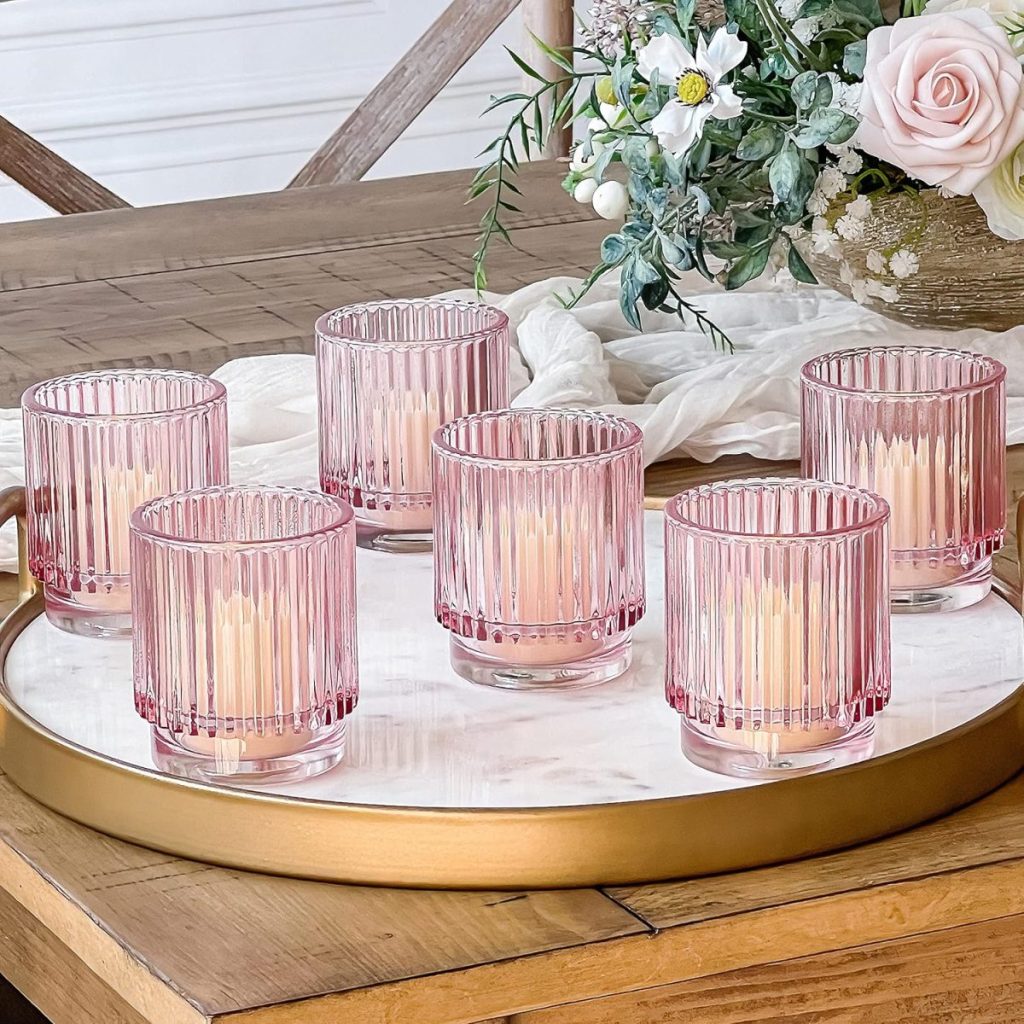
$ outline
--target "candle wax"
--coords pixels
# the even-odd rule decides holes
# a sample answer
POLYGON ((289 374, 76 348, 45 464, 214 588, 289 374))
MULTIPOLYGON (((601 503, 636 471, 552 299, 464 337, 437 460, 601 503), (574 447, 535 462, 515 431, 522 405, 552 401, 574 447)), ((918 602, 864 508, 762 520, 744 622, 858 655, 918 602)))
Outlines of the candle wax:
POLYGON ((202 606, 192 612, 196 620, 195 639, 197 665, 205 668, 213 685, 196 693, 196 717, 216 723, 234 721, 234 729, 219 728, 216 736, 201 728, 198 735, 174 734, 174 741, 185 749, 217 759, 218 769, 228 772, 241 761, 277 758, 302 751, 313 741, 313 732, 307 728, 294 729, 289 723, 293 703, 293 685, 286 667, 292 664, 301 624, 285 607, 274 610, 271 595, 252 596, 236 593, 226 599, 214 598, 212 628, 207 630, 202 606), (263 725, 263 735, 256 731, 258 723, 263 725))
POLYGON ((588 658, 602 651, 609 641, 606 636, 594 637, 585 623, 592 615, 586 603, 590 598, 596 563, 604 558, 603 545, 595 541, 588 519, 575 515, 561 515, 554 509, 501 510, 496 527, 486 522, 480 547, 485 580, 494 580, 500 594, 500 605, 511 622, 523 625, 521 631, 509 626, 501 632, 519 634, 517 639, 471 641, 472 650, 503 662, 534 666, 567 664, 588 658), (522 635, 545 630, 563 624, 561 635, 547 636, 522 635))

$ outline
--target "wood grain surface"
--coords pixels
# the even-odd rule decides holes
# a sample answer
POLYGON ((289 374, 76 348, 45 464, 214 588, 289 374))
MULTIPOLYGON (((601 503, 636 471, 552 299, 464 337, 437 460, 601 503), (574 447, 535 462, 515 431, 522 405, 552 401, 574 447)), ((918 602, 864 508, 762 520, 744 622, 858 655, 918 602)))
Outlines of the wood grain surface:
MULTIPOLYGON (((0 970, 57 1024, 473 1024, 616 1024, 653 1022, 822 1024, 1005 1023, 1024 1019, 1020 950, 1024 936, 1024 779, 1016 781, 959 813, 891 839, 807 861, 721 877, 618 889, 495 894, 400 892, 263 877, 180 860, 103 837, 41 808, 0 777, 0 970)), ((290 193, 9 226, 0 243, 0 403, 9 404, 23 385, 72 366, 150 363, 207 368, 241 353, 309 350, 312 318, 323 309, 357 296, 422 294, 467 283, 478 211, 461 205, 465 174, 294 191, 290 193)), ((512 248, 495 249, 494 287, 507 288, 586 266, 605 227, 557 191, 557 176, 548 166, 527 171, 532 184, 512 248)), ((736 456, 709 468, 690 463, 652 468, 647 490, 663 497, 707 477, 795 471, 736 456)), ((1016 448, 1010 460, 1013 496, 1024 490, 1024 452, 1016 448)), ((0 580, 0 603, 14 595, 12 582, 0 580)), ((998 571, 1014 571, 1008 554, 998 571)))
POLYGON ((520 0, 453 0, 449 5, 296 175, 288 187, 319 185, 358 180, 371 168, 502 23, 519 6, 520 0))
POLYGON ((0 170, 46 204, 60 214, 73 214, 129 207, 128 203, 5 118, 0 117, 0 170))

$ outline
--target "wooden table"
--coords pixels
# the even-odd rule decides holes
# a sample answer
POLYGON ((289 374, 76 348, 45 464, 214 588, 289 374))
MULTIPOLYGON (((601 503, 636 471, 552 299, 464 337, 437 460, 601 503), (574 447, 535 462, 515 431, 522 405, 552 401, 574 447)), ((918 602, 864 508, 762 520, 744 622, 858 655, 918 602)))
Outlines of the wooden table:
MULTIPOLYGON (((843 1024, 1020 1022, 1024 1013, 1024 779, 958 813, 889 840, 813 860, 707 879, 602 890, 508 893, 418 892, 347 887, 259 876, 188 862, 106 838, 45 811, 0 777, 0 970, 57 1024, 300 1024, 448 1024, 494 1020, 526 1024, 622 1024, 636 1022, 843 1024)), ((24 385, 63 370, 136 363, 209 369, 233 356, 279 351, 311 351, 313 318, 324 308, 363 297, 425 294, 466 284, 479 209, 461 205, 465 176, 458 173, 5 226, 0 242, 0 404, 13 404, 24 385)), ((551 167, 530 170, 527 202, 514 234, 517 248, 496 250, 491 282, 502 291, 552 274, 581 272, 591 259, 604 228, 559 192, 551 167)), ((652 473, 651 487, 670 491, 694 469, 675 467, 652 473)), ((751 462, 732 459, 715 472, 746 472, 751 462)), ((1013 480, 1024 484, 1024 461, 1014 452, 1013 480)))

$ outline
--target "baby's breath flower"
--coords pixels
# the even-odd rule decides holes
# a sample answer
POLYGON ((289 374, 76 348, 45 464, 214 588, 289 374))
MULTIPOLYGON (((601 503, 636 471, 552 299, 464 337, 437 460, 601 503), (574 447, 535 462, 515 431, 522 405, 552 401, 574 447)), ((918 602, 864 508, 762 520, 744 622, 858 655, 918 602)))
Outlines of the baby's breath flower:
POLYGON ((794 22, 792 26, 793 33, 799 41, 805 44, 810 44, 816 37, 821 27, 821 23, 819 19, 814 17, 801 18, 794 22))
POLYGON ((865 220, 870 217, 872 210, 872 202, 867 196, 859 195, 846 205, 846 210, 847 214, 857 220, 865 220))
POLYGON ((836 221, 836 232, 844 239, 850 241, 858 241, 863 237, 865 229, 865 222, 850 214, 845 214, 836 221))
POLYGON ((847 186, 846 176, 835 166, 826 166, 819 175, 815 187, 822 192, 826 198, 831 199, 835 197, 845 190, 847 186))
POLYGON ((855 150, 844 150, 838 154, 839 159, 836 165, 844 174, 857 174, 863 169, 864 163, 864 158, 855 150))
POLYGON ((885 272, 885 258, 877 249, 870 249, 866 255, 866 264, 869 271, 876 274, 881 274, 885 272))
POLYGON ((806 205, 807 211, 816 215, 821 215, 826 213, 829 208, 829 200, 820 190, 815 189, 809 198, 806 205))
POLYGON ((920 261, 918 255, 906 247, 900 249, 890 257, 889 266, 892 273, 897 279, 906 279, 917 273, 920 267, 920 261))
POLYGON ((866 303, 869 297, 868 282, 862 279, 854 279, 850 284, 851 292, 851 296, 855 302, 862 305, 866 303))
POLYGON ((812 231, 811 239, 812 251, 818 255, 823 255, 832 259, 839 259, 843 253, 837 237, 834 233, 828 230, 812 231))
POLYGON ((800 11, 803 6, 804 0, 776 0, 776 6, 780 14, 786 19, 791 22, 796 21, 799 17, 800 11))

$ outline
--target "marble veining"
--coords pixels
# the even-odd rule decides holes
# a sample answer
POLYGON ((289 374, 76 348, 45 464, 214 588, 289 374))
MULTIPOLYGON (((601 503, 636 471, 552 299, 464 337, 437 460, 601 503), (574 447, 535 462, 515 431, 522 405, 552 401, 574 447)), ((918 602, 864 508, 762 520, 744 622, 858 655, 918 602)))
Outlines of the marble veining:
MULTIPOLYGON (((646 523, 649 612, 634 633, 634 665, 624 677, 602 686, 573 692, 527 693, 477 687, 456 677, 448 665, 448 638, 432 616, 432 556, 398 556, 360 550, 358 557, 361 702, 351 720, 346 762, 326 775, 303 783, 262 788, 295 796, 372 804, 450 807, 524 807, 612 802, 695 794, 766 783, 723 778, 691 765, 680 752, 678 718, 663 698, 663 582, 661 515, 649 512, 646 523)), ((1016 690, 1024 676, 1022 618, 1000 598, 992 596, 977 606, 948 615, 897 616, 893 622, 893 701, 877 722, 875 755, 892 752, 932 737, 979 716, 1016 690)), ((151 769, 148 726, 136 716, 132 703, 130 642, 83 639, 59 632, 40 617, 13 645, 6 664, 7 686, 15 702, 46 727, 88 750, 151 769)))

